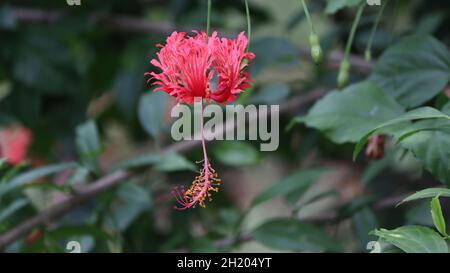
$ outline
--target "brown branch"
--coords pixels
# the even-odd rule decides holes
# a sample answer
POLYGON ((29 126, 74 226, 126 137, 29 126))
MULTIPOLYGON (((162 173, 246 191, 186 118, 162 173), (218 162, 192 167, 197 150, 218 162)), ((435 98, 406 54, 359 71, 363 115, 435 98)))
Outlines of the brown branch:
MULTIPOLYGON (((102 178, 87 185, 77 188, 75 194, 64 199, 37 215, 27 220, 0 236, 0 250, 5 248, 6 246, 29 233, 36 227, 49 223, 59 218, 77 207, 87 200, 113 187, 131 176, 131 172, 121 170, 112 173, 102 178)), ((285 104, 280 106, 280 112, 286 112, 299 107, 309 104, 313 102, 325 94, 327 90, 320 88, 308 93, 294 98, 285 104)), ((163 152, 176 152, 180 153, 189 151, 199 145, 200 141, 184 141, 167 146, 163 152)), ((222 134, 227 130, 234 128, 225 124, 222 131, 216 132, 217 135, 222 134)), ((247 121, 251 122, 252 120, 247 121)))
POLYGON ((18 225, 8 232, 0 236, 0 250, 16 240, 32 231, 36 227, 50 222, 66 214, 87 200, 108 189, 111 188, 130 176, 130 173, 126 171, 117 171, 77 190, 75 194, 65 198, 50 208, 18 225))
MULTIPOLYGON (((130 16, 115 15, 113 16, 94 13, 88 17, 89 22, 103 24, 117 30, 141 32, 147 32, 163 34, 169 33, 175 30, 175 25, 168 22, 152 22, 147 19, 130 16)), ((63 10, 50 9, 46 10, 42 9, 28 8, 22 8, 16 7, 11 9, 14 17, 18 22, 25 23, 55 23, 60 20, 70 12, 70 9, 63 10)))
MULTIPOLYGON (((94 13, 89 18, 90 22, 102 24, 118 30, 138 32, 147 32, 161 34, 167 34, 177 29, 173 23, 167 22, 152 22, 147 19, 124 15, 102 15, 94 13)), ((29 8, 23 8, 17 7, 12 9, 15 17, 19 22, 28 23, 54 23, 62 19, 68 12, 67 10, 63 11, 59 10, 48 10, 29 8)), ((351 64, 351 68, 359 72, 364 73, 370 72, 374 65, 374 62, 369 62, 357 55, 350 54, 349 59, 351 64)), ((326 61, 326 66, 333 68, 338 68, 343 57, 343 53, 339 51, 333 51, 328 54, 326 61)), ((311 57, 309 49, 300 49, 300 55, 311 57)), ((189 31, 192 29, 181 29, 185 31, 189 31)))
MULTIPOLYGON (((86 201, 124 181, 131 176, 131 172, 121 170, 112 173, 102 178, 87 185, 78 188, 74 195, 67 197, 39 214, 23 222, 4 234, 0 235, 0 251, 8 245, 27 234, 37 227, 51 222, 58 219, 72 210, 76 208, 86 201)), ((166 23, 156 23, 138 18, 126 16, 101 16, 93 14, 90 19, 95 22, 107 22, 117 29, 132 31, 163 33, 171 32, 175 28, 172 24, 166 23)), ((30 23, 45 22, 52 23, 58 21, 64 16, 64 12, 53 10, 44 10, 25 8, 13 8, 15 16, 20 22, 30 23)), ((308 104, 312 103, 329 91, 323 88, 319 88, 310 92, 295 97, 280 105, 280 113, 291 111, 308 104)), ((186 152, 199 145, 199 141, 183 141, 171 145, 165 148, 163 152, 186 152)), ((373 67, 373 63, 367 63, 362 58, 355 56, 350 56, 350 62, 355 69, 359 70, 363 73, 368 72, 373 67)), ((342 54, 335 52, 330 54, 326 62, 327 65, 332 67, 342 59, 342 54)), ((225 130, 233 129, 234 124, 225 124, 222 131, 215 133, 218 135, 223 134, 225 130)), ((301 50, 300 54, 307 54, 307 51, 301 50)), ((224 242, 217 244, 222 245, 224 242)))

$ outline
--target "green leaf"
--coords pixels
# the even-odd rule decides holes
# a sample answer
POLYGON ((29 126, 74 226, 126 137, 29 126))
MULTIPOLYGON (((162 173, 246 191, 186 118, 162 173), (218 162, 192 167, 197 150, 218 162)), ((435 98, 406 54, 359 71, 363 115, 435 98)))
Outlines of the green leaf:
POLYGON ((441 110, 442 112, 448 114, 446 115, 450 115, 450 101, 448 101, 442 108, 441 110))
POLYGON ((255 95, 251 97, 250 102, 256 104, 271 104, 279 102, 283 100, 289 96, 290 92, 290 87, 286 83, 278 82, 280 83, 275 83, 268 85, 265 86, 258 91, 255 95))
POLYGON ((434 226, 433 225, 433 220, 430 214, 430 205, 428 201, 424 199, 421 200, 415 203, 406 211, 405 218, 405 223, 409 225, 434 226))
POLYGON ((431 199, 431 213, 434 224, 436 228, 443 236, 448 237, 446 230, 446 225, 445 220, 443 216, 442 209, 439 200, 439 196, 437 196, 431 199))
POLYGON ((148 204, 141 203, 135 202, 124 202, 114 209, 110 222, 111 225, 116 228, 120 231, 124 231, 145 211, 149 208, 148 204))
POLYGON ((247 166, 256 164, 259 160, 259 153, 255 147, 247 143, 240 141, 224 141, 217 144, 213 147, 213 155, 220 163, 232 166, 247 166))
POLYGON ((286 195, 294 191, 301 191, 304 193, 318 178, 326 173, 326 169, 312 169, 310 170, 302 170, 288 176, 284 178, 280 181, 274 184, 264 191, 257 196, 252 202, 252 206, 256 206, 273 198, 286 195))
POLYGON ((152 200, 148 190, 141 186, 135 183, 131 182, 127 182, 119 187, 117 194, 121 201, 120 205, 116 207, 113 211, 112 218, 108 220, 110 220, 110 224, 121 231, 125 231, 142 213, 151 208, 152 204, 152 200))
POLYGON ((325 13, 330 14, 336 13, 338 11, 344 8, 349 7, 353 7, 361 3, 364 0, 327 0, 327 4, 326 6, 325 13))
POLYGON ((157 170, 162 171, 170 172, 171 171, 181 171, 188 170, 195 171, 196 169, 196 165, 189 161, 184 157, 181 155, 174 153, 168 153, 170 154, 165 154, 161 156, 160 161, 157 163, 156 168, 157 170))
POLYGON ((402 133, 400 137, 398 137, 401 146, 411 151, 418 160, 423 164, 425 169, 432 173, 438 180, 450 186, 450 159, 450 120, 438 119, 440 120, 427 120, 419 121, 409 128, 412 132, 406 134, 402 133))
POLYGON ((384 240, 380 238, 377 242, 379 244, 377 245, 372 245, 372 251, 369 252, 371 253, 403 253, 403 251, 385 240, 384 240))
POLYGON ((22 173, 14 177, 9 181, 4 184, 0 184, 0 196, 28 183, 49 175, 60 172, 67 169, 75 168, 78 165, 74 163, 62 163, 60 164, 56 164, 34 169, 27 172, 22 173))
POLYGON ((133 202, 145 204, 150 205, 151 203, 151 198, 148 191, 144 188, 143 187, 132 182, 128 182, 121 185, 118 190, 118 197, 122 200, 128 202, 133 202))
POLYGON ((27 199, 23 198, 15 200, 12 203, 5 207, 0 211, 0 223, 1 223, 7 219, 8 217, 12 215, 19 210, 24 207, 29 203, 27 199))
POLYGON ((448 253, 448 247, 446 241, 437 233, 433 230, 429 228, 420 226, 404 226, 393 230, 380 229, 373 232, 373 234, 383 239, 399 248, 404 251, 408 253, 448 253))
POLYGON ((81 159, 91 170, 95 170, 96 160, 97 156, 101 153, 101 148, 97 126, 93 120, 90 120, 76 127, 76 143, 79 155, 80 155, 81 159))
POLYGON ((251 48, 252 52, 257 56, 250 67, 250 74, 255 77, 256 76, 267 69, 275 66, 281 63, 289 63, 287 64, 299 63, 299 51, 296 45, 295 45, 290 41, 288 39, 275 37, 263 37, 265 38, 258 39, 253 42, 251 48))
POLYGON ((116 165, 113 169, 124 169, 135 168, 144 167, 155 164, 161 159, 161 155, 157 154, 145 154, 132 159, 121 162, 116 165))
POLYGON ((397 206, 402 204, 406 202, 409 202, 415 200, 427 198, 432 198, 438 196, 446 197, 450 197, 450 189, 442 188, 429 188, 422 190, 411 195, 401 201, 397 206))
POLYGON ((77 184, 83 184, 87 182, 87 180, 89 173, 89 169, 86 168, 82 166, 79 166, 79 167, 75 169, 73 173, 67 181, 66 180, 64 185, 67 186, 71 187, 77 184))
POLYGON ((369 79, 372 82, 378 85, 384 90, 396 98, 404 106, 408 108, 418 106, 426 102, 441 92, 450 80, 450 55, 446 46, 436 39, 430 36, 421 34, 409 36, 404 38, 387 50, 379 59, 369 79))
MULTIPOLYGON (((113 83, 113 94, 117 104, 128 120, 134 119, 139 98, 139 96, 144 89, 145 88, 143 79, 141 74, 142 68, 135 67, 130 64, 130 67, 123 68, 121 71, 119 71, 113 83)), ((133 60, 129 60, 129 62, 133 62, 133 60)))
POLYGON ((378 222, 376 217, 372 210, 368 207, 366 207, 352 215, 352 223, 356 237, 357 237, 360 244, 361 249, 366 248, 368 242, 375 240, 369 233, 370 231, 378 228, 378 222))
MULTIPOLYGON (((400 116, 377 125, 368 130, 367 129, 368 133, 361 137, 355 147, 353 154, 354 161, 370 137, 376 133, 376 132, 386 128, 386 127, 414 120, 427 119, 435 119, 439 118, 446 119, 450 119, 450 116, 447 115, 436 109, 429 107, 422 107, 408 112, 400 116)), ((393 133, 397 133, 400 131, 395 126, 390 128, 394 128, 393 133)), ((385 130, 383 133, 387 133, 385 130)))
POLYGON ((162 92, 147 92, 140 97, 138 109, 138 114, 139 120, 141 125, 149 135, 155 138, 160 134, 161 128, 166 106, 167 96, 162 92))
POLYGON ((12 87, 10 82, 6 81, 4 82, 0 82, 0 101, 1 101, 8 96, 11 92, 12 87))
POLYGON ((338 251, 340 248, 333 238, 316 227, 311 225, 302 223, 295 219, 285 218, 281 218, 277 219, 274 219, 264 223, 251 232, 252 238, 266 246, 275 249, 295 251, 338 251))
POLYGON ((114 166, 113 170, 121 169, 125 169, 145 167, 152 165, 154 165, 157 170, 162 171, 171 171, 196 170, 196 165, 189 161, 183 156, 176 153, 170 153, 166 154, 148 154, 142 155, 132 159, 121 162, 114 166))
POLYGON ((363 135, 376 126, 388 120, 395 118, 403 113, 402 107, 392 98, 383 92, 376 86, 368 82, 362 82, 348 87, 341 91, 333 91, 315 104, 306 116, 299 119, 308 126, 318 129, 325 133, 330 139, 337 143, 353 142, 357 142, 363 135))

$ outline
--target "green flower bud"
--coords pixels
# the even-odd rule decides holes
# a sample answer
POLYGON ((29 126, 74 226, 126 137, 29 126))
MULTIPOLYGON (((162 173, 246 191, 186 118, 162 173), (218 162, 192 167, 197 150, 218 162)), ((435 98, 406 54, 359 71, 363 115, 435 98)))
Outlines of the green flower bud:
POLYGON ((372 58, 371 50, 369 49, 368 48, 365 52, 365 60, 368 62, 370 62, 372 58))
POLYGON ((309 37, 309 41, 311 49, 311 54, 313 61, 317 64, 321 63, 323 58, 323 54, 322 49, 320 45, 320 41, 318 35, 313 32, 312 32, 309 37))
POLYGON ((345 87, 348 82, 349 76, 350 64, 348 60, 348 58, 344 58, 341 63, 337 80, 338 88, 340 89, 344 87, 345 87))

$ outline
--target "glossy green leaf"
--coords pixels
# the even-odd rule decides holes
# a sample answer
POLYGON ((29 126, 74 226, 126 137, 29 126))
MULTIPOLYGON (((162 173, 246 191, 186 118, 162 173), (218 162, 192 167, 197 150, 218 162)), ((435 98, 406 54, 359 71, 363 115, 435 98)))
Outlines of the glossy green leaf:
POLYGON ((341 91, 333 91, 315 104, 306 116, 299 119, 309 127, 312 127, 322 131, 332 140, 337 143, 356 142, 367 132, 383 122, 396 118, 403 113, 402 107, 392 98, 383 92, 376 86, 368 82, 362 82, 348 87, 341 91))
POLYGON ((437 233, 433 230, 427 227, 417 226, 404 226, 393 230, 380 229, 373 232, 373 234, 383 239, 399 248, 404 251, 408 253, 448 253, 448 247, 446 241, 437 233))
POLYGON ((405 214, 405 224, 410 225, 432 226, 434 225, 433 220, 430 214, 430 205, 428 201, 424 199, 421 199, 421 200, 413 203, 408 209, 405 214))
POLYGON ((450 79, 450 55, 446 46, 436 39, 430 36, 421 34, 409 36, 404 38, 387 50, 380 58, 377 63, 369 80, 393 96, 404 106, 409 108, 421 105, 435 96, 444 89, 450 79))
POLYGON ((414 132, 405 136, 403 135, 399 141, 401 146, 411 151, 418 160, 423 164, 424 168, 433 174, 440 181, 450 186, 450 164, 447 163, 450 162, 450 120, 424 120, 416 123, 410 128, 414 132))
POLYGON ((316 227, 308 224, 302 223, 295 219, 285 218, 277 218, 264 223, 251 232, 252 238, 266 246, 274 249, 296 251, 338 251, 340 248, 334 239, 316 227))
MULTIPOLYGON (((383 130, 387 127, 398 124, 410 121, 424 119, 436 119, 440 118, 445 119, 449 119, 450 121, 450 116, 436 109, 429 107, 422 107, 411 111, 392 119, 377 125, 366 131, 369 132, 361 137, 355 147, 353 154, 353 159, 357 159, 356 158, 370 137, 382 129, 384 133, 387 133, 383 130)), ((398 128, 392 127, 390 128, 394 128, 392 132, 399 133, 398 128)))
POLYGON ((447 237, 446 226, 445 220, 443 215, 441 205, 439 200, 439 196, 437 196, 431 199, 431 213, 434 224, 436 228, 442 235, 447 237))
POLYGON ((370 253, 403 253, 403 251, 397 247, 387 241, 380 238, 379 240, 375 242, 375 244, 372 243, 367 246, 369 250, 370 249, 371 249, 370 253))
POLYGON ((442 188, 429 188, 422 190, 411 195, 401 201, 398 205, 403 204, 401 203, 409 202, 415 200, 427 198, 432 198, 437 196, 446 197, 450 197, 450 189, 442 188))
POLYGON ((326 173, 326 169, 313 169, 309 170, 302 170, 290 175, 275 183, 267 189, 258 195, 252 202, 252 206, 256 206, 273 198, 286 195, 292 192, 297 191, 302 191, 303 194, 318 178, 326 173))

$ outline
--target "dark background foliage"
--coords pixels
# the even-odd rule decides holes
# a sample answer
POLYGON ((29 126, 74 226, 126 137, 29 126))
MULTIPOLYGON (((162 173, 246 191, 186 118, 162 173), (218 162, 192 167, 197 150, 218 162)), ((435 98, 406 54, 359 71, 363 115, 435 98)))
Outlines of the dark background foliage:
MULTIPOLYGON (((212 160, 223 180, 223 187, 206 209, 198 208, 183 212, 174 211, 170 191, 174 185, 190 183, 196 168, 194 161, 201 159, 201 150, 191 142, 174 144, 170 136, 170 109, 176 103, 164 93, 152 93, 143 72, 153 69, 148 61, 155 57, 157 47, 173 30, 186 31, 206 28, 206 0, 155 0, 105 1, 81 0, 81 6, 70 6, 64 1, 3 1, 0 5, 0 127, 20 125, 31 129, 33 137, 26 164, 1 168, 2 184, 14 185, 8 191, 0 189, 0 241, 19 224, 73 195, 77 186, 90 186, 119 169, 127 171, 121 180, 89 197, 80 205, 28 230, 4 249, 10 252, 65 252, 67 241, 80 241, 83 252, 249 251, 328 251, 365 252, 367 243, 378 238, 369 231, 382 227, 390 229, 409 224, 434 227, 428 199, 395 208, 396 204, 411 193, 425 188, 449 185, 449 138, 443 134, 441 147, 444 156, 424 163, 420 155, 419 140, 409 141, 402 147, 389 140, 384 158, 375 162, 362 155, 355 163, 352 159, 353 146, 363 135, 355 133, 359 123, 351 119, 336 121, 335 126, 328 127, 313 120, 314 110, 309 111, 316 101, 335 88, 340 61, 357 9, 351 0, 339 0, 342 9, 329 11, 330 1, 307 1, 326 57, 322 65, 314 65, 309 53, 309 27, 299 0, 249 0, 253 26, 251 49, 257 57, 249 70, 255 85, 239 97, 238 103, 280 104, 283 112, 280 117, 280 148, 275 152, 260 152, 256 141, 212 141, 208 145, 212 160), (311 119, 286 131, 294 117, 306 115, 311 119), (335 138, 333 134, 341 134, 343 141, 335 138)), ((350 56, 351 65, 349 84, 366 80, 382 85, 379 95, 408 86, 407 94, 418 94, 409 106, 402 97, 393 97, 401 109, 388 119, 419 106, 429 106, 440 109, 448 103, 448 47, 450 42, 448 1, 389 1, 374 37, 371 62, 364 59, 364 52, 380 6, 367 6, 358 27, 350 56), (418 38, 415 56, 428 53, 429 39, 436 39, 438 53, 444 65, 431 62, 426 66, 420 58, 398 67, 407 57, 394 55, 379 63, 380 56, 412 34, 418 38), (417 70, 430 68, 431 74, 419 73, 404 82, 389 83, 386 75, 417 70), (434 91, 429 85, 409 84, 423 76, 425 81, 445 83, 434 91), (381 66, 389 60, 394 60, 390 71, 381 66)), ((212 1, 211 28, 230 38, 247 29, 244 0, 217 1, 212 1)), ((344 110, 353 109, 352 118, 365 111, 363 101, 373 100, 383 106, 392 98, 364 98, 359 91, 352 103, 341 105, 344 110)), ((335 101, 322 100, 314 106, 318 112, 335 107, 335 101)), ((360 121, 365 133, 385 120, 360 121)), ((448 200, 441 199, 444 215, 448 214, 448 200)), ((334 116, 345 117, 338 109, 334 116)))

